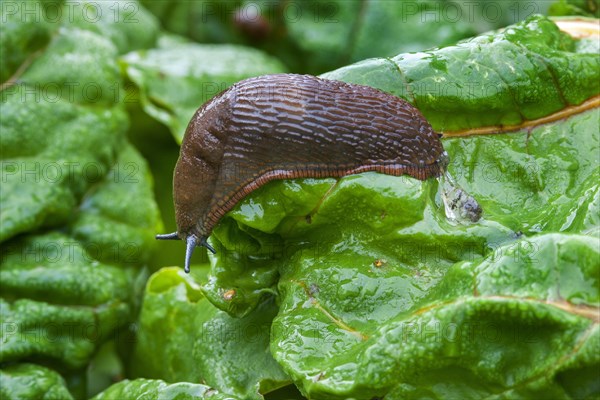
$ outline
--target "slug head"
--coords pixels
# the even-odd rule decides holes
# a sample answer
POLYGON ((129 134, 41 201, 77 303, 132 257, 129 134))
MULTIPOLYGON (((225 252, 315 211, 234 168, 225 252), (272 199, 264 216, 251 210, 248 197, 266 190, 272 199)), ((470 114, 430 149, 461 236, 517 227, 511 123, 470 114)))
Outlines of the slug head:
POLYGON ((213 181, 216 174, 206 170, 207 166, 204 160, 194 156, 195 152, 191 151, 186 151, 186 142, 182 143, 182 150, 174 171, 173 180, 173 196, 177 229, 178 233, 184 238, 194 234, 197 237, 208 236, 210 232, 199 232, 197 227, 202 225, 201 222, 207 210, 207 206, 210 202, 212 194, 213 181))
POLYGON ((197 232, 197 223, 200 219, 204 210, 201 200, 195 193, 202 193, 201 186, 198 184, 202 179, 193 179, 194 176, 188 168, 192 168, 184 157, 180 157, 174 172, 174 201, 176 216, 177 232, 161 235, 156 235, 156 240, 186 240, 185 272, 189 274, 192 254, 197 246, 202 246, 206 248, 214 254, 216 253, 215 249, 207 243, 207 236, 202 235, 197 232))

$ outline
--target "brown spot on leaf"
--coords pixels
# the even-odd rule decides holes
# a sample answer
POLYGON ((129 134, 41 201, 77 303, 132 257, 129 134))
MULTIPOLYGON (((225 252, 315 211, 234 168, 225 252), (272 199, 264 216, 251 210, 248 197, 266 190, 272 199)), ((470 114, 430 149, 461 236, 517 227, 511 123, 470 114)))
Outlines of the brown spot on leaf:
POLYGON ((228 301, 232 300, 235 295, 236 295, 236 291, 232 289, 228 290, 223 293, 223 299, 227 301, 228 301))

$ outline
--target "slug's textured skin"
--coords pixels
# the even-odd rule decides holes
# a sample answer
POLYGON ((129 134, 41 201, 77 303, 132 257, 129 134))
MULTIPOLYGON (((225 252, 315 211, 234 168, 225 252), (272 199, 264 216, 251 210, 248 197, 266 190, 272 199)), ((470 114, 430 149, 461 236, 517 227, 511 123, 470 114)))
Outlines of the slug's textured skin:
POLYGON ((421 180, 439 176, 447 163, 446 155, 437 134, 417 109, 401 99, 373 88, 303 75, 281 74, 264 76, 241 81, 203 105, 196 113, 187 127, 174 175, 174 197, 178 237, 185 240, 191 235, 204 242, 220 219, 248 194, 271 180, 308 177, 337 177, 369 171, 375 171, 391 175, 407 174, 421 180))

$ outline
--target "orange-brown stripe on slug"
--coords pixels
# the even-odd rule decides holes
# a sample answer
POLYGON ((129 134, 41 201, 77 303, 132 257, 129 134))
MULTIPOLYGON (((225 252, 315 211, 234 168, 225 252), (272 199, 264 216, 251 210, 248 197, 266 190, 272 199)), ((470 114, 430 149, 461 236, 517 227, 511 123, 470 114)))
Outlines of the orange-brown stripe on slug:
POLYGON ((180 156, 174 172, 174 198, 178 233, 159 237, 166 239, 180 238, 188 241, 188 249, 200 244, 207 246, 206 239, 220 219, 248 194, 270 181, 278 179, 339 177, 370 171, 393 175, 407 174, 421 180, 439 176, 447 163, 446 155, 437 134, 417 109, 402 99, 370 87, 322 79, 307 75, 279 74, 247 79, 236 84, 201 107, 189 123, 182 143, 180 156))

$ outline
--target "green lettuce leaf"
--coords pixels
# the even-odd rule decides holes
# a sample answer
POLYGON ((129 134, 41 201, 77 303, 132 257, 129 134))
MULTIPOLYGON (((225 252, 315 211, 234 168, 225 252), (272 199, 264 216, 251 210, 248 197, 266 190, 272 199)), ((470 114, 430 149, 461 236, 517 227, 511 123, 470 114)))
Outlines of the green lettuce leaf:
POLYGON ((149 251, 154 244, 153 235, 161 227, 156 205, 152 198, 151 182, 145 163, 133 148, 126 146, 118 157, 119 161, 101 181, 86 195, 78 210, 70 210, 73 216, 70 224, 63 225, 62 230, 70 234, 52 232, 25 236, 3 243, 0 261, 0 286, 2 290, 1 310, 3 323, 2 338, 4 344, 0 351, 0 360, 5 362, 26 359, 46 359, 72 369, 85 366, 99 346, 106 340, 113 338, 117 330, 133 319, 140 294, 139 280, 145 276, 139 270, 149 259, 149 251), (131 172, 129 166, 135 166, 135 175, 118 175, 131 172))
POLYGON ((42 100, 40 91, 33 89, 32 96, 28 97, 28 87, 19 85, 2 92, 3 117, 0 122, 3 148, 1 164, 3 189, 0 194, 1 213, 0 220, 0 237, 2 241, 21 233, 49 226, 58 226, 67 222, 72 211, 85 191, 102 178, 116 159, 117 149, 124 144, 124 135, 127 124, 127 118, 122 108, 114 107, 103 109, 90 108, 61 100, 53 102, 42 100))
POLYGON ((71 234, 81 243, 94 251, 95 258, 102 261, 124 265, 138 265, 145 264, 150 260, 155 243, 154 234, 162 229, 158 208, 153 198, 152 178, 147 163, 131 145, 126 145, 119 153, 115 162, 101 181, 88 191, 82 199, 70 223, 71 234))
POLYGON ((179 383, 169 384, 161 380, 137 379, 135 380, 124 380, 108 388, 108 389, 94 397, 93 400, 138 399, 182 400, 203 400, 207 399, 216 400, 236 400, 236 398, 222 394, 206 385, 181 382, 179 383))
POLYGON ((3 345, 0 351, 0 362, 17 361, 21 359, 47 359, 73 369, 85 366, 97 347, 119 327, 131 320, 133 315, 133 284, 138 273, 136 269, 119 267, 100 263, 86 250, 85 245, 68 236, 56 232, 42 235, 28 236, 22 240, 12 241, 4 246, 0 263, 0 278, 3 297, 0 301, 3 326, 2 335, 3 345))
POLYGON ((558 0, 550 5, 548 11, 549 15, 558 16, 569 16, 578 15, 590 17, 600 18, 600 5, 597 0, 558 0))
POLYGON ((58 29, 60 25, 57 21, 46 18, 47 4, 37 1, 12 1, 3 3, 1 11, 2 24, 0 24, 0 82, 4 83, 32 62, 38 52, 50 42, 52 36, 58 29), (22 12, 26 9, 31 11, 27 13, 22 12))
POLYGON ((215 308, 203 295, 194 278, 185 274, 178 268, 164 268, 149 278, 140 317, 137 341, 131 363, 132 375, 150 378, 159 378, 171 382, 201 382, 219 390, 246 399, 262 399, 261 393, 266 393, 290 383, 289 379, 269 353, 269 334, 271 322, 278 309, 272 301, 266 301, 252 313, 244 318, 233 318, 226 313, 215 308))
POLYGON ((513 134, 473 136, 467 139, 451 138, 444 141, 444 146, 452 157, 449 171, 466 191, 476 196, 488 217, 516 231, 530 235, 540 232, 591 232, 598 224, 598 209, 600 168, 597 157, 600 138, 595 132, 600 114, 597 108, 566 119, 513 134), (477 153, 477 159, 472 158, 477 153))
MULTIPOLYGON (((41 55, 47 51, 46 47, 52 42, 55 35, 64 35, 58 28, 65 27, 76 27, 99 34, 78 41, 81 47, 94 47, 96 43, 85 43, 90 41, 94 42, 108 38, 120 53, 154 46, 158 32, 158 23, 155 17, 142 7, 137 0, 127 1, 103 2, 81 1, 76 2, 25 0, 18 0, 4 3, 1 10, 2 22, 0 26, 0 82, 6 82, 10 77, 17 78, 41 55)), ((101 65, 106 62, 114 62, 114 58, 103 60, 101 51, 95 55, 92 51, 88 56, 101 65)), ((54 73, 72 72, 72 61, 63 66, 66 70, 50 69, 54 73)), ((80 81, 73 79, 83 71, 76 70, 69 83, 74 84, 80 81)), ((83 63, 84 58, 78 58, 76 65, 83 63)), ((97 69, 91 64, 93 72, 97 69)), ((103 81, 95 81, 97 85, 103 81)))
MULTIPOLYGON (((272 349, 275 357, 294 378, 309 398, 368 398, 374 395, 396 398, 479 398, 504 395, 513 398, 570 398, 576 390, 588 396, 598 392, 592 371, 598 368, 598 259, 600 252, 597 238, 573 235, 548 234, 503 245, 479 260, 458 262, 446 271, 441 280, 431 279, 430 268, 399 269, 395 267, 396 261, 389 258, 379 272, 356 254, 352 263, 350 252, 346 251, 347 263, 338 262, 326 269, 302 259, 285 272, 280 283, 283 301, 280 313, 274 322, 272 349), (565 381, 565 376, 579 376, 577 384, 565 381)), ((425 263, 435 266, 437 259, 432 254, 425 263)))
POLYGON ((205 102, 234 83, 245 78, 272 73, 284 72, 284 67, 280 62, 255 49, 232 45, 203 45, 191 43, 181 43, 175 44, 170 39, 165 47, 146 51, 129 53, 120 60, 127 77, 139 88, 140 100, 145 111, 152 117, 168 126, 177 141, 181 142, 186 128, 195 111, 205 102))
POLYGON ((65 380, 56 372, 48 368, 33 364, 17 364, 1 368, 0 370, 0 398, 8 400, 34 399, 47 400, 72 400, 73 397, 67 388, 65 380))
POLYGON ((154 241, 153 236, 162 225, 153 196, 152 181, 146 162, 127 140, 128 118, 123 102, 123 86, 117 59, 119 53, 153 45, 157 34, 157 25, 153 18, 134 1, 115 4, 48 2, 2 3, 2 70, 0 136, 2 144, 0 206, 0 297, 1 333, 0 362, 3 368, 2 393, 18 398, 69 398, 64 380, 45 367, 19 363, 32 362, 53 368, 67 378, 66 385, 78 396, 86 393, 85 368, 105 341, 119 342, 118 335, 135 317, 154 241), (134 7, 143 25, 126 25, 134 15, 126 11, 134 7))
POLYGON ((159 23, 155 16, 148 11, 136 1, 97 2, 85 0, 68 5, 71 18, 72 25, 95 33, 110 40, 116 47, 119 54, 140 49, 155 47, 159 32, 159 23))

